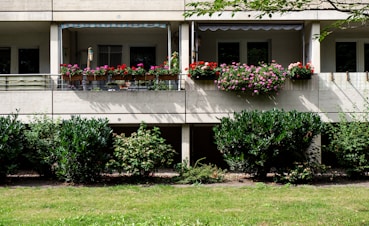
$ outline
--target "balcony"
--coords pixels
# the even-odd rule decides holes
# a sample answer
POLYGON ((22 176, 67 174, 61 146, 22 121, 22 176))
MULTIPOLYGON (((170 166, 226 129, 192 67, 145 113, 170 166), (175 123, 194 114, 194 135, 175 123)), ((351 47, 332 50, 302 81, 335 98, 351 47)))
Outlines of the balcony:
POLYGON ((257 109, 262 110, 277 108, 288 110, 309 111, 318 112, 325 121, 338 121, 340 112, 353 113, 360 115, 368 110, 369 86, 369 77, 367 73, 321 73, 313 75, 313 79, 296 81, 287 80, 283 88, 278 94, 270 95, 253 95, 246 93, 239 93, 219 91, 215 86, 213 81, 195 81, 188 78, 182 80, 184 89, 166 90, 150 90, 148 85, 137 84, 125 89, 107 87, 106 84, 98 81, 90 82, 84 88, 84 84, 74 85, 65 81, 60 81, 58 75, 39 74, 29 75, 0 75, 0 90, 1 102, 0 115, 8 114, 18 109, 20 118, 27 122, 34 113, 41 113, 56 118, 68 118, 72 115, 78 114, 84 117, 107 117, 112 124, 137 124, 143 121, 155 124, 213 123, 217 123, 221 117, 229 115, 236 111, 257 109))

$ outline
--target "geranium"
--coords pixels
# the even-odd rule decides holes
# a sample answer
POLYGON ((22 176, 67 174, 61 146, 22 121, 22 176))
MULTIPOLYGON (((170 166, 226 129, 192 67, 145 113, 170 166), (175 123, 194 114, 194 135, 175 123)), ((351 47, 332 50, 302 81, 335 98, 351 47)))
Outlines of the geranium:
POLYGON ((195 79, 213 79, 220 74, 220 66, 219 68, 216 62, 211 62, 199 61, 190 64, 188 69, 189 73, 188 76, 195 79))
POLYGON ((162 64, 158 66, 151 66, 148 72, 148 74, 157 75, 155 76, 166 75, 178 75, 180 72, 178 61, 178 54, 177 52, 173 52, 170 61, 170 66, 168 61, 164 61, 163 64, 162 64))
POLYGON ((220 90, 229 91, 250 91, 255 94, 274 92, 278 91, 282 86, 286 78, 287 74, 282 66, 274 62, 270 64, 262 64, 258 66, 236 63, 232 63, 232 65, 221 65, 221 75, 217 81, 215 82, 220 90))
POLYGON ((312 63, 306 63, 308 64, 304 65, 300 62, 295 62, 297 63, 291 63, 288 67, 288 72, 289 76, 293 79, 310 79, 312 74, 314 73, 314 70, 312 65, 310 64, 312 63))
POLYGON ((131 67, 131 71, 132 75, 144 75, 146 74, 146 70, 144 69, 144 65, 143 63, 139 63, 138 65, 137 63, 137 67, 133 66, 131 67))
POLYGON ((62 75, 66 76, 70 76, 81 75, 83 71, 78 65, 79 64, 61 64, 60 67, 61 67, 60 70, 62 75))
POLYGON ((125 64, 121 64, 123 65, 118 65, 116 69, 114 71, 114 75, 119 75, 123 76, 132 74, 132 69, 125 64))

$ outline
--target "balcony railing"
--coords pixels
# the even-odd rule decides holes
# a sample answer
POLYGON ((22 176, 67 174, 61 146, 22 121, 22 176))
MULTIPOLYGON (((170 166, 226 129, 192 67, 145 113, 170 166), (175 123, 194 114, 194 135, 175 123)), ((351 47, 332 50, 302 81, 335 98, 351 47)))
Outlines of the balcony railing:
POLYGON ((44 74, 0 74, 0 91, 19 91, 42 90, 57 90, 66 91, 70 90, 79 91, 132 91, 155 90, 177 90, 180 85, 180 80, 166 80, 168 81, 156 80, 147 81, 141 80, 113 80, 110 78, 106 80, 97 80, 89 81, 85 79, 79 80, 63 80, 60 75, 44 74))

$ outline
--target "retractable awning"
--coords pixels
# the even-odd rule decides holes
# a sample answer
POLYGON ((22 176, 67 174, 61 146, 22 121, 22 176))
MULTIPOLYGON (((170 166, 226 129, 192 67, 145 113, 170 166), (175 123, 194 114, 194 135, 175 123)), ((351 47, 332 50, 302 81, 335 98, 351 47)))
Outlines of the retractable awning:
POLYGON ((222 30, 220 31, 237 30, 241 30, 245 31, 254 30, 254 31, 261 30, 267 31, 274 30, 294 30, 298 31, 303 29, 303 25, 301 24, 198 24, 198 29, 201 31, 206 31, 208 30, 213 31, 222 30))
POLYGON ((69 23, 65 24, 62 24, 60 25, 62 29, 71 28, 167 28, 167 24, 157 23, 69 23))

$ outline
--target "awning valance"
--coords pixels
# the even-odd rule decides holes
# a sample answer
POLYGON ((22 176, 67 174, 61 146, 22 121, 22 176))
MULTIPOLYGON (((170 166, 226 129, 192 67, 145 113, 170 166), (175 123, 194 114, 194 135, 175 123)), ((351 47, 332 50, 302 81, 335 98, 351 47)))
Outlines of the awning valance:
POLYGON ((66 24, 61 24, 61 28, 63 29, 68 28, 166 28, 167 26, 166 24, 160 23, 68 23, 66 24))
POLYGON ((245 31, 254 30, 262 30, 266 31, 275 30, 294 30, 298 31, 303 29, 303 25, 301 24, 199 24, 197 28, 201 31, 208 31, 206 30, 215 31, 220 30, 224 31, 231 30, 241 30, 245 31))

